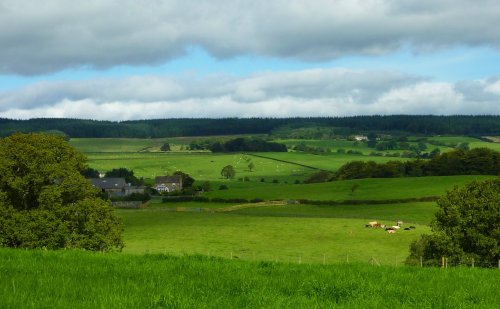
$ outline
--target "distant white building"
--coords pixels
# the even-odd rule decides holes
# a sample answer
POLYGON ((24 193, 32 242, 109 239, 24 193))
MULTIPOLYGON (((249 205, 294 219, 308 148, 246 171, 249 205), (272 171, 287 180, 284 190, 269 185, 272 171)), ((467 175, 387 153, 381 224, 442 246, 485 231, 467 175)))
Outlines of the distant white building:
POLYGON ((355 135, 354 138, 355 141, 368 141, 368 137, 364 135, 355 135))

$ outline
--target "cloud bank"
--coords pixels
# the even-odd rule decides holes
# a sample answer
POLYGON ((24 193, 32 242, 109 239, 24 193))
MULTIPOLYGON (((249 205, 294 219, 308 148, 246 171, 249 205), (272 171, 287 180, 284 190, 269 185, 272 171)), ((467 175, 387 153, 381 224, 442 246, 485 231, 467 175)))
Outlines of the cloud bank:
POLYGON ((155 65, 183 55, 190 46, 202 47, 217 58, 251 55, 318 61, 353 55, 383 55, 409 45, 414 52, 425 52, 457 46, 484 46, 500 49, 500 7, 497 0, 367 0, 363 1, 345 0, 274 0, 244 0, 238 1, 216 0, 207 1, 177 0, 138 1, 130 0, 91 0, 78 2, 59 0, 0 0, 0 74, 34 75, 81 67, 106 68, 121 65, 155 65))
POLYGON ((432 81, 425 78, 394 71, 378 71, 343 69, 313 69, 300 71, 261 73, 245 77, 238 77, 226 75, 214 75, 201 78, 190 76, 139 76, 116 79, 102 79, 79 81, 42 82, 19 89, 0 93, 0 117, 11 118, 60 117, 110 120, 147 119, 151 118, 250 117, 333 116, 388 114, 500 114, 500 79, 496 78, 453 83, 432 81))

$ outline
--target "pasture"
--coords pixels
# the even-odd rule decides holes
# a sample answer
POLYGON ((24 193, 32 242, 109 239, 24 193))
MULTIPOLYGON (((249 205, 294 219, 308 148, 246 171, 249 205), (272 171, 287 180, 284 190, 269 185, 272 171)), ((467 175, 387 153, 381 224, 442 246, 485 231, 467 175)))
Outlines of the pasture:
POLYGON ((376 220, 388 223, 392 223, 401 220, 408 225, 412 224, 429 225, 434 218, 434 214, 438 209, 436 202, 410 202, 408 203, 382 204, 337 205, 291 205, 267 207, 249 208, 236 211, 234 212, 241 215, 276 217, 310 217, 333 218, 353 218, 367 220, 376 220))
POLYGON ((433 196, 439 196, 456 186, 460 186, 475 180, 480 180, 495 177, 493 176, 481 176, 474 175, 470 176, 443 176, 421 177, 390 178, 380 179, 362 179, 310 184, 291 184, 257 183, 247 187, 232 187, 232 183, 229 183, 229 190, 215 190, 204 194, 209 197, 242 198, 260 198, 269 200, 276 199, 300 199, 341 201, 346 200, 385 200, 396 199, 417 198, 433 196), (352 188, 356 183, 359 187, 352 193, 352 188))
POLYGON ((375 266, 355 263, 332 265, 303 265, 285 263, 240 261, 200 256, 190 256, 106 254, 77 251, 33 251, 0 249, 0 307, 7 308, 241 308, 281 308, 409 308, 496 308, 500 306, 498 290, 500 278, 496 269, 451 268, 447 269, 375 266))
POLYGON ((227 154, 195 153, 189 152, 187 153, 110 153, 88 154, 88 162, 89 166, 100 171, 105 171, 120 167, 124 167, 130 170, 133 170, 136 176, 152 179, 156 176, 170 174, 179 170, 187 173, 197 180, 222 181, 220 173, 223 167, 227 165, 232 165, 236 171, 236 178, 248 177, 254 181, 258 181, 262 178, 277 179, 281 181, 293 181, 297 179, 302 180, 306 178, 315 170, 293 164, 275 161, 271 159, 252 157, 241 154, 227 154), (248 167, 249 163, 248 158, 254 164, 254 168, 251 172, 248 167))
MULTIPOLYGON (((408 254, 409 244, 423 233, 429 231, 428 227, 420 224, 412 223, 418 228, 407 231, 400 231, 392 235, 381 229, 366 228, 365 224, 371 220, 382 220, 376 212, 362 214, 363 209, 359 208, 358 218, 350 218, 348 212, 344 212, 344 218, 340 218, 269 216, 258 213, 252 214, 251 209, 241 211, 244 215, 233 213, 202 213, 172 212, 156 208, 145 210, 121 210, 117 213, 123 218, 125 225, 124 239, 126 244, 123 252, 141 254, 147 253, 190 254, 211 255, 228 258, 232 257, 247 260, 259 260, 310 263, 340 263, 348 260, 368 263, 373 258, 383 265, 401 265, 408 254)), ((396 219, 384 221, 389 225, 394 225, 397 219, 412 218, 404 216, 405 210, 403 209, 400 216, 391 215, 396 219)), ((426 205, 431 213, 436 209, 430 205, 426 205)), ((305 214, 313 212, 316 208, 310 208, 305 214)), ((385 217, 389 219, 388 210, 385 217)), ((311 206, 299 206, 305 208, 311 206)), ((258 209, 264 211, 264 207, 258 209)))

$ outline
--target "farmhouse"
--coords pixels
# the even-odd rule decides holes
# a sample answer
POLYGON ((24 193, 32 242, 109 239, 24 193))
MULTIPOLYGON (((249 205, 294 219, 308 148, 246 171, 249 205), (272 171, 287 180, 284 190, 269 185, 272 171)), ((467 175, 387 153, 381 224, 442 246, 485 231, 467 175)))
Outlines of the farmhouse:
POLYGON ((354 138, 355 141, 368 141, 368 137, 363 135, 355 135, 354 138))
POLYGON ((159 176, 155 177, 155 189, 159 192, 171 192, 178 191, 182 190, 182 177, 179 175, 175 175, 171 176, 159 176))
POLYGON ((126 196, 130 195, 134 193, 139 193, 143 194, 145 190, 145 186, 133 186, 129 183, 126 183, 125 178, 91 178, 90 181, 93 186, 99 188, 103 192, 107 193, 109 197, 116 196, 126 196))

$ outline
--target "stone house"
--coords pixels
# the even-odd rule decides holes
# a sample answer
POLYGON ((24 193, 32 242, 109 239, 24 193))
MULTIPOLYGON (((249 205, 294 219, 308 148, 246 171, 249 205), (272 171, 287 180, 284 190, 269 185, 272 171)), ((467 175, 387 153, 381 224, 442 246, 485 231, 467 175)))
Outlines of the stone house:
POLYGON ((179 175, 174 175, 172 176, 159 176, 155 177, 155 186, 154 188, 160 193, 164 192, 168 192, 181 191, 183 187, 182 181, 182 177, 179 175))
POLYGON ((129 183, 126 183, 125 178, 91 178, 90 181, 93 186, 99 188, 103 193, 107 193, 109 197, 118 196, 128 196, 133 193, 139 193, 144 194, 146 187, 142 186, 133 186, 129 183))

